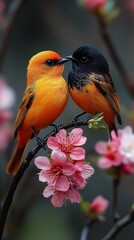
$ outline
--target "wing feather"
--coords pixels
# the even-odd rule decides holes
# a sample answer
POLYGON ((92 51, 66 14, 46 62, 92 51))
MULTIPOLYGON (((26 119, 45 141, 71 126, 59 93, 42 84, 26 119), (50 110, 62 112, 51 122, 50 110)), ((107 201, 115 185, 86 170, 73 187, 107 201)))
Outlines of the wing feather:
POLYGON ((15 139, 18 132, 19 127, 20 127, 24 120, 29 108, 30 108, 33 102, 35 94, 34 93, 33 88, 34 90, 33 86, 31 87, 30 87, 27 89, 26 90, 24 96, 20 105, 18 113, 16 119, 15 126, 14 135, 14 139, 15 139))
POLYGON ((112 80, 110 76, 111 75, 104 74, 106 75, 98 74, 94 74, 93 72, 92 79, 92 80, 96 86, 107 100, 108 102, 115 112, 118 120, 119 124, 122 124, 120 113, 119 100, 118 96, 114 87, 113 81, 112 80))

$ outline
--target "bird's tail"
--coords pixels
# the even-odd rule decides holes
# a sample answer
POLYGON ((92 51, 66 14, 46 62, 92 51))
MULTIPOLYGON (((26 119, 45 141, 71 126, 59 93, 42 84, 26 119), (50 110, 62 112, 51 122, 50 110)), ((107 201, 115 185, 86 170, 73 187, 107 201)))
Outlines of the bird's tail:
POLYGON ((112 141, 112 137, 111 132, 114 131, 115 131, 115 132, 118 137, 118 134, 117 129, 118 131, 116 124, 114 123, 110 126, 109 127, 109 132, 110 138, 112 141))
POLYGON ((7 169, 6 167, 6 172, 7 174, 11 174, 16 175, 16 174, 20 167, 22 161, 23 155, 24 155, 27 144, 25 146, 21 147, 20 147, 18 143, 15 149, 14 153, 9 163, 8 164, 7 169))

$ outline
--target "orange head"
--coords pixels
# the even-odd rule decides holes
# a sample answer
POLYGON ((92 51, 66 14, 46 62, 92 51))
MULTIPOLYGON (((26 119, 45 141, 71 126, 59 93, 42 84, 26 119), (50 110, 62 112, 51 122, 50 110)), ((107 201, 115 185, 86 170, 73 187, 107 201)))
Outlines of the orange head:
POLYGON ((27 70, 27 84, 30 85, 34 82, 46 75, 49 77, 57 77, 61 76, 64 68, 64 62, 69 61, 66 59, 62 59, 58 53, 51 51, 42 51, 44 52, 40 52, 35 55, 30 59, 29 64, 27 70))

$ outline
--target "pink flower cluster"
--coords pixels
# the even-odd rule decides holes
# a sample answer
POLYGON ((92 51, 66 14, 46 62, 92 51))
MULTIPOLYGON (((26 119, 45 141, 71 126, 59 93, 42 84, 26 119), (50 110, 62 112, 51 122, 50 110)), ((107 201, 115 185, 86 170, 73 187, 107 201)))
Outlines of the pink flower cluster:
POLYGON ((118 167, 120 166, 123 172, 127 174, 133 174, 134 172, 134 134, 132 128, 129 126, 128 126, 121 130, 118 130, 118 134, 117 136, 113 130, 112 135, 112 140, 110 140, 107 142, 102 141, 98 142, 95 146, 96 151, 100 154, 101 154, 101 156, 98 161, 98 166, 103 169, 107 169, 113 167, 118 167))
POLYGON ((13 105, 15 101, 15 96, 14 92, 5 82, 1 77, 0 82, 0 150, 5 150, 7 147, 12 136, 12 132, 10 126, 9 127, 9 122, 12 118, 12 111, 10 109, 13 105))
POLYGON ((68 199, 73 203, 80 203, 80 194, 77 189, 83 189, 86 184, 86 180, 94 173, 94 169, 90 165, 90 164, 85 162, 85 150, 81 146, 85 144, 86 140, 86 137, 82 136, 83 132, 82 128, 77 128, 72 130, 68 136, 66 130, 63 129, 58 132, 55 137, 49 137, 47 142, 47 146, 52 150, 50 158, 40 156, 35 159, 35 165, 41 170, 39 174, 39 181, 48 183, 43 192, 43 196, 47 198, 48 197, 52 196, 51 203, 56 207, 61 207, 68 199))

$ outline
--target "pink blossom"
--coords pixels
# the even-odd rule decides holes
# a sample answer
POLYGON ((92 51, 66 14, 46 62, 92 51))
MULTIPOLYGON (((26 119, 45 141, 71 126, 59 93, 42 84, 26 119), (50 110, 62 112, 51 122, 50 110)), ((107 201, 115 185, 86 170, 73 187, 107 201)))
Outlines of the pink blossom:
POLYGON ((0 150, 5 150, 7 148, 10 141, 12 137, 12 132, 10 127, 9 126, 9 120, 11 120, 13 116, 12 111, 11 112, 10 107, 12 107, 15 101, 15 96, 14 92, 4 81, 1 76, 0 83, 0 150))
POLYGON ((67 161, 66 155, 62 152, 56 151, 55 149, 51 155, 51 163, 47 157, 37 157, 35 160, 35 164, 41 171, 39 174, 39 181, 43 182, 47 182, 49 186, 53 187, 55 191, 56 190, 62 191, 64 192, 68 190, 69 188, 70 183, 68 177, 69 176, 70 176, 75 173, 75 168, 73 164, 68 162, 67 161))
POLYGON ((60 207, 68 200, 70 200, 71 203, 80 203, 80 194, 74 187, 70 186, 71 187, 67 190, 69 191, 64 192, 60 191, 56 191, 54 195, 52 196, 51 203, 52 203, 54 207, 60 207))
POLYGON ((134 163, 130 162, 127 163, 122 165, 122 171, 126 174, 134 174, 134 163))
POLYGON ((101 155, 98 161, 98 166, 101 168, 106 169, 112 167, 116 167, 120 166, 121 169, 124 173, 129 174, 133 174, 134 172, 134 135, 132 127, 128 126, 127 126, 122 129, 118 130, 118 134, 115 134, 114 130, 112 133, 112 140, 111 140, 107 142, 101 141, 97 143, 96 142, 95 148, 98 153, 101 154, 101 155))
POLYGON ((124 157, 123 161, 124 163, 133 162, 134 164, 134 135, 132 127, 129 126, 125 127, 122 131, 122 135, 120 143, 119 149, 120 155, 121 153, 124 157))
POLYGON ((83 132, 84 131, 80 128, 77 128, 73 129, 69 135, 68 137, 65 129, 60 130, 59 133, 57 133, 55 137, 49 137, 47 142, 47 146, 51 149, 54 150, 58 150, 63 152, 70 156, 70 158, 74 159, 75 160, 83 160, 85 157, 85 150, 79 146, 81 146, 84 145, 87 139, 86 137, 82 136, 83 132))
POLYGON ((6 122, 7 121, 11 120, 11 119, 13 115, 11 110, 10 109, 13 105, 15 102, 15 95, 13 90, 6 84, 2 78, 0 80, 0 124, 2 124, 6 122))
POLYGON ((99 158, 98 162, 98 166, 101 168, 105 169, 109 168, 113 166, 118 166, 122 163, 123 157, 119 152, 119 150, 118 152, 120 142, 120 138, 116 138, 111 141, 105 142, 101 141, 96 144, 95 147, 96 151, 101 154, 103 155, 99 158))
POLYGON ((13 114, 11 110, 4 110, 0 111, 0 124, 2 124, 6 122, 7 121, 11 120, 13 116, 13 114))
POLYGON ((85 162, 85 160, 80 160, 79 154, 81 154, 78 147, 84 144, 86 140, 86 138, 82 136, 82 129, 75 129, 71 132, 69 136, 67 136, 67 132, 63 129, 54 137, 49 137, 47 143, 49 147, 52 151, 50 159, 46 157, 37 157, 35 160, 35 165, 41 170, 39 173, 39 181, 48 183, 43 192, 43 196, 47 198, 48 197, 52 196, 51 200, 52 204, 56 207, 61 207, 68 199, 73 203, 80 203, 80 195, 77 189, 82 189, 85 187, 87 179, 94 173, 94 169, 90 165, 90 164, 85 162), (75 149, 75 159, 70 156, 75 149))
POLYGON ((105 6, 106 2, 106 0, 85 0, 86 5, 88 9, 92 12, 96 10, 105 6))
POLYGON ((109 205, 109 201, 102 196, 100 195, 101 196, 97 196, 92 202, 90 206, 90 212, 100 214, 104 213, 106 209, 107 209, 109 205))
POLYGON ((1 78, 0 80, 0 111, 9 109, 10 108, 14 105, 15 101, 15 95, 13 89, 8 86, 1 78))
POLYGON ((7 126, 3 125, 5 126, 0 126, 0 151, 2 151, 6 149, 7 148, 12 137, 12 133, 11 129, 7 126))
POLYGON ((74 164, 75 168, 75 172, 71 177, 71 179, 73 183, 75 186, 76 187, 80 189, 83 189, 84 188, 86 184, 86 180, 90 177, 91 177, 94 172, 94 170, 90 164, 86 163, 83 161, 76 161, 74 164))

